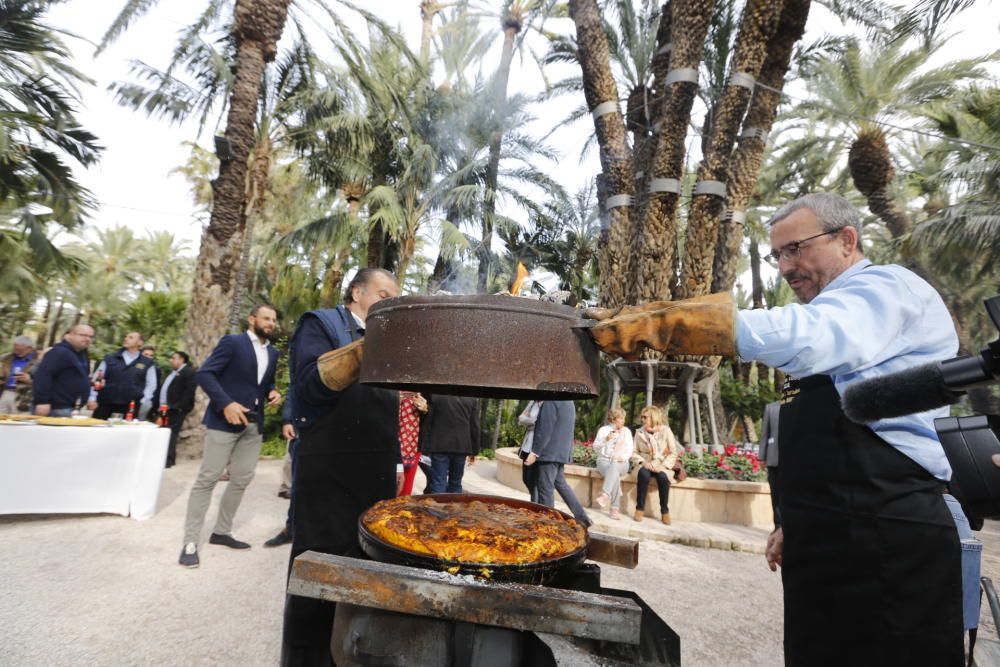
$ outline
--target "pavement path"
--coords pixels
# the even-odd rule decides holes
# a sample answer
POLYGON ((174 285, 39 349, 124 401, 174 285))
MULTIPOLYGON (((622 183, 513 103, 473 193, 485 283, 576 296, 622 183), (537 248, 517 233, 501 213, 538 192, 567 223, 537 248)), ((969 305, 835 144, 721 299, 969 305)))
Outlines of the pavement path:
MULTIPOLYGON (((253 544, 251 551, 235 552, 222 547, 202 546, 202 567, 192 571, 177 566, 187 494, 197 472, 197 462, 185 461, 165 473, 157 515, 143 523, 113 515, 0 516, 0 565, 0 667, 175 665, 209 665, 272 666, 278 663, 287 548, 265 549, 260 545, 281 528, 288 503, 277 497, 281 461, 261 461, 235 520, 234 535, 253 544)), ((718 548, 698 549, 669 542, 678 535, 704 536, 697 525, 664 527, 649 519, 638 525, 627 519, 615 523, 598 511, 591 512, 603 531, 616 524, 643 531, 639 566, 635 571, 602 565, 603 585, 637 591, 680 634, 684 667, 767 667, 781 665, 781 579, 767 570, 761 555, 718 548)), ((517 493, 491 480, 491 464, 481 461, 467 473, 469 491, 517 493)), ((984 572, 995 578, 1000 576, 1000 530, 993 524, 979 535, 987 542, 984 572)), ((761 536, 736 529, 707 527, 717 533, 718 546, 735 535, 748 545, 761 536)), ((218 484, 204 533, 207 540, 224 484, 218 484)))

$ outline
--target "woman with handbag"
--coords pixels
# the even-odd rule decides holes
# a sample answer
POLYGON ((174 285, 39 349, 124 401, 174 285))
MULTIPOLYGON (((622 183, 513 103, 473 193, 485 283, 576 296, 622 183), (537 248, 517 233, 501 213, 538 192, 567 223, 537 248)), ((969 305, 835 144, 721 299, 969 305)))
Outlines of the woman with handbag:
POLYGON ((628 472, 630 459, 634 451, 631 431, 624 426, 625 418, 625 411, 618 407, 608 410, 608 424, 599 429, 593 444, 593 449, 598 456, 597 468, 604 477, 603 491, 595 500, 602 509, 610 505, 609 516, 615 520, 620 519, 621 476, 628 472))
MULTIPOLYGON (((671 524, 668 505, 668 499, 670 487, 669 473, 674 470, 681 450, 671 430, 664 420, 664 411, 652 406, 646 406, 641 413, 642 426, 635 433, 636 461, 640 466, 637 474, 636 509, 634 516, 635 521, 642 522, 646 497, 651 479, 656 479, 659 494, 661 519, 666 526, 671 524)), ((683 468, 677 472, 678 480, 682 479, 683 468)))

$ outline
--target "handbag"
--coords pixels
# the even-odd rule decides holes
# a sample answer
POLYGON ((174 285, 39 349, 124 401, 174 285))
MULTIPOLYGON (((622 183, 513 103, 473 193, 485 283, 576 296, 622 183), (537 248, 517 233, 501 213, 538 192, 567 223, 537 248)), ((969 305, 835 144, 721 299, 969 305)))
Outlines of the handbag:
POLYGON ((687 477, 687 473, 682 464, 679 458, 678 459, 673 466, 674 477, 676 482, 683 482, 687 477))

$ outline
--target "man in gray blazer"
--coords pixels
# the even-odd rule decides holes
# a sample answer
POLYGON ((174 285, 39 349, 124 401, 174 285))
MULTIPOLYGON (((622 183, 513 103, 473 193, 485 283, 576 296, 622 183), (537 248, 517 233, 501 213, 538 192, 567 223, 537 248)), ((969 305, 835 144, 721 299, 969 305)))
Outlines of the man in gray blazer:
POLYGON ((767 468, 767 474, 771 492, 771 500, 775 528, 781 525, 780 514, 777 508, 778 504, 778 463, 779 459, 778 436, 780 408, 781 404, 779 400, 766 405, 762 419, 758 458, 767 468))
POLYGON ((526 466, 538 465, 537 491, 539 503, 554 508, 554 491, 558 491, 576 519, 588 528, 592 523, 564 477, 563 468, 565 464, 571 461, 576 410, 573 401, 543 401, 535 423, 532 450, 525 461, 526 466))

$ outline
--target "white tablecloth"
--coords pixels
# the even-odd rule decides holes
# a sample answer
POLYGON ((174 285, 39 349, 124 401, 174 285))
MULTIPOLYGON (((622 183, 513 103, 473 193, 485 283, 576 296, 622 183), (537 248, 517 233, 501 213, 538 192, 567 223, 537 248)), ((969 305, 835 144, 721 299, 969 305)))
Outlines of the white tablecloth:
POLYGON ((115 513, 141 520, 154 516, 169 443, 169 430, 150 426, 68 427, 0 424, 0 514, 49 513, 115 513))

